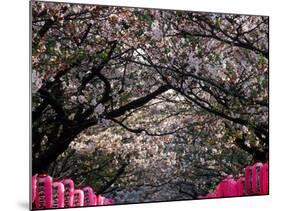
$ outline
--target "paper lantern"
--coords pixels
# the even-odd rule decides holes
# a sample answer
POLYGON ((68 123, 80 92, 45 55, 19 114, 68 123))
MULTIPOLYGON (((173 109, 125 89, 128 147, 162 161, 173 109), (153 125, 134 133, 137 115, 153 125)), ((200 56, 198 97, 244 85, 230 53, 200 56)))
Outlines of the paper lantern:
POLYGON ((62 182, 54 182, 52 185, 52 208, 64 208, 64 186, 62 182))
POLYGON ((92 188, 90 187, 85 187, 82 189, 84 193, 84 206, 92 206, 97 204, 97 202, 96 197, 92 188))
POLYGON ((73 207, 74 191, 74 184, 73 180, 69 179, 65 179, 61 182, 64 184, 65 191, 64 192, 64 206, 65 208, 69 207, 73 207))
POLYGON ((38 175, 37 178, 37 184, 35 202, 36 208, 41 209, 47 208, 51 208, 52 206, 52 177, 49 176, 45 174, 41 175, 38 175))
POLYGON ((74 192, 74 199, 73 206, 76 207, 84 206, 84 193, 83 191, 79 189, 75 189, 74 192))

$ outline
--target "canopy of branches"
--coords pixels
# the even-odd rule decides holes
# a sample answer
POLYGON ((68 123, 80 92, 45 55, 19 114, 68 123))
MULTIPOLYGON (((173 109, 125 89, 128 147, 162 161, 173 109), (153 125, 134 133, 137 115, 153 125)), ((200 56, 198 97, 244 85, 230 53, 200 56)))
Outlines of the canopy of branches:
POLYGON ((32 173, 47 171, 54 177, 70 176, 76 179, 76 183, 91 184, 96 187, 98 192, 110 194, 119 202, 136 202, 191 198, 198 194, 202 194, 215 186, 216 182, 227 174, 237 175, 245 165, 255 161, 264 161, 268 159, 268 115, 269 111, 268 86, 268 38, 268 17, 180 11, 55 3, 32 2, 32 173))

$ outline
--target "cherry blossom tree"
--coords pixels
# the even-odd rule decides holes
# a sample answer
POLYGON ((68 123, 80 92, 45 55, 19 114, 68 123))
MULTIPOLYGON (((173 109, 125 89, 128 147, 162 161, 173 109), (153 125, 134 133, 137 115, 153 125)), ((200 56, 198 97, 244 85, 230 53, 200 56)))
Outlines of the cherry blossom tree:
MULTIPOLYGON (((123 195, 122 190, 129 189, 133 193, 132 202, 149 200, 190 198, 211 188, 222 177, 227 174, 237 175, 246 164, 256 161, 264 161, 268 159, 269 128, 268 123, 268 57, 268 17, 258 16, 219 14, 164 10, 69 4, 65 3, 47 3, 34 1, 32 5, 32 167, 33 173, 48 171, 55 177, 71 176, 82 184, 92 182, 98 188, 98 192, 123 195), (136 187, 160 187, 161 193, 171 193, 170 184, 178 188, 177 194, 159 197, 159 191, 149 198, 145 195, 136 200, 136 187), (184 191, 186 185, 191 185, 194 191, 184 191)), ((126 198, 119 197, 119 202, 129 202, 126 198)))

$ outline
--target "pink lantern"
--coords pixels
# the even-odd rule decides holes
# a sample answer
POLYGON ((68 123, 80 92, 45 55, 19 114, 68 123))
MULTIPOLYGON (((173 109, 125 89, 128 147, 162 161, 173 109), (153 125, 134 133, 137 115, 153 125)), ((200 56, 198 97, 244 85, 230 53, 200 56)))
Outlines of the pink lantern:
POLYGON ((238 196, 258 194, 268 194, 268 179, 269 181, 268 174, 268 163, 263 164, 259 162, 251 166, 247 166, 245 170, 245 177, 240 177, 237 181, 232 178, 232 176, 229 176, 225 179, 220 182, 216 187, 214 191, 204 196, 202 195, 201 195, 196 198, 208 198, 234 196, 238 196))
POLYGON ((77 207, 84 206, 84 192, 82 190, 78 189, 74 190, 74 204, 73 202, 74 207, 77 207))
POLYGON ((36 191, 35 204, 36 208, 41 209, 47 208, 51 208, 52 206, 52 177, 49 176, 45 174, 43 174, 37 176, 37 186, 36 191))
POLYGON ((62 182, 54 182, 52 185, 52 207, 55 208, 64 208, 64 186, 62 182))
POLYGON ((230 178, 229 178, 225 180, 224 187, 224 196, 231 197, 229 196, 233 197, 231 196, 237 196, 237 183, 234 179, 230 178))
POLYGON ((237 196, 243 196, 245 193, 245 178, 244 177, 240 177, 237 182, 237 196))
POLYGON ((106 205, 114 204, 113 203, 113 199, 111 198, 105 198, 104 203, 106 205))
POLYGON ((269 174, 268 167, 268 163, 265 163, 261 168, 261 194, 267 194, 269 193, 268 186, 269 174))
POLYGON ((247 166, 245 170, 245 183, 246 193, 247 195, 251 195, 252 193, 252 168, 251 166, 247 166))
POLYGON ((97 205, 104 205, 105 196, 104 198, 102 195, 98 195, 97 198, 97 205))
POLYGON ((252 166, 252 188, 253 194, 261 194, 261 168, 263 165, 263 164, 259 162, 257 163, 256 164, 252 166))
POLYGON ((225 179, 221 181, 216 187, 215 191, 214 191, 216 195, 216 197, 224 197, 225 195, 224 191, 225 192, 226 183, 226 179, 225 179))
POLYGON ((85 187, 82 189, 84 193, 84 206, 89 206, 96 205, 97 202, 96 197, 92 188, 90 187, 85 187))
POLYGON ((216 193, 214 192, 210 192, 212 193, 208 193, 205 197, 206 198, 216 198, 216 193))
POLYGON ((36 194, 36 185, 37 187, 36 182, 37 174, 33 176, 32 177, 32 204, 34 202, 36 194))
POLYGON ((74 184, 73 180, 69 179, 65 179, 61 182, 64 184, 65 191, 64 192, 64 206, 65 208, 72 207, 73 207, 74 191, 74 184))

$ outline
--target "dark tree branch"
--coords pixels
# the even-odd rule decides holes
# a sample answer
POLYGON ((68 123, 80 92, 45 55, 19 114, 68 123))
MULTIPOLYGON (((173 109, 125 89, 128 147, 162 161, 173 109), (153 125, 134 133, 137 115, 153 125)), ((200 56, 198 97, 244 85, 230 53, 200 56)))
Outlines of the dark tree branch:
POLYGON ((39 43, 42 38, 53 25, 54 25, 55 21, 50 19, 49 19, 47 20, 46 20, 44 25, 42 27, 38 32, 36 37, 32 44, 34 49, 35 48, 37 47, 39 43))
POLYGON ((41 116, 43 112, 49 104, 48 105, 47 100, 43 100, 43 101, 32 113, 32 123, 36 122, 40 116, 41 116))
POLYGON ((79 41, 78 46, 79 46, 84 42, 88 35, 92 26, 91 22, 90 24, 88 24, 87 28, 84 33, 80 40, 80 43, 79 41))
POLYGON ((171 131, 160 133, 152 133, 147 130, 148 129, 142 128, 136 128, 138 129, 131 128, 128 126, 127 126, 121 122, 113 118, 111 118, 112 121, 118 124, 122 127, 126 129, 127 131, 138 134, 142 132, 144 132, 146 135, 151 136, 164 136, 173 134, 179 132, 181 130, 186 128, 187 126, 177 128, 177 129, 171 131))
POLYGON ((67 117, 63 108, 59 102, 57 100, 51 93, 44 89, 40 89, 39 94, 40 92, 41 97, 46 101, 46 103, 51 105, 54 110, 55 110, 57 114, 57 118, 61 121, 64 126, 67 126, 68 122, 69 124, 69 119, 67 117))
MULTIPOLYGON (((209 21, 209 19, 203 16, 194 16, 190 15, 190 20, 197 23, 201 28, 203 30, 209 32, 209 34, 205 33, 197 32, 191 32, 183 30, 178 30, 181 32, 177 35, 186 35, 198 37, 208 38, 212 38, 230 45, 244 48, 258 53, 263 55, 265 58, 269 59, 269 54, 268 50, 263 50, 258 48, 254 46, 254 44, 248 41, 242 41, 239 36, 234 37, 222 29, 217 25, 215 25, 209 21), (216 31, 217 31, 223 34, 226 38, 222 38, 216 31), (200 23, 204 23, 211 29, 209 30, 200 23), (196 17, 199 21, 194 21, 192 17, 196 17)), ((245 39, 245 34, 243 34, 243 38, 245 39)))
POLYGON ((56 160, 58 156, 66 150, 73 139, 79 134, 80 130, 73 130, 69 131, 69 130, 64 132, 61 136, 54 140, 53 139, 53 144, 50 145, 48 149, 41 153, 38 158, 32 160, 32 173, 34 174, 43 172, 47 171, 48 168, 51 163, 56 160))
MULTIPOLYGON (((103 92, 103 95, 100 101, 96 103, 98 104, 97 105, 101 103, 102 104, 106 103, 107 101, 112 100, 112 97, 110 96, 111 90, 110 82, 108 80, 104 75, 99 72, 97 72, 96 75, 105 85, 105 88, 103 92)), ((84 113, 80 114, 81 113, 77 113, 78 120, 81 121, 88 117, 94 110, 95 106, 91 106, 91 107, 87 109, 84 113)))
POLYGON ((151 100, 170 89, 167 85, 162 85, 164 86, 160 86, 158 89, 151 93, 145 96, 131 102, 117 109, 105 114, 106 117, 109 118, 115 118, 120 116, 124 114, 128 111, 135 108, 140 107, 147 103, 151 100))
POLYGON ((118 170, 115 176, 103 186, 97 191, 97 194, 101 194, 105 192, 108 188, 110 188, 111 185, 124 173, 125 169, 128 165, 128 163, 123 163, 121 167, 118 170))
POLYGON ((229 116, 226 114, 211 107, 208 107, 200 102, 194 98, 185 93, 184 91, 179 88, 176 87, 170 84, 168 84, 169 87, 174 90, 181 94, 189 100, 194 103, 198 106, 207 111, 218 116, 223 117, 223 118, 233 122, 236 123, 243 125, 248 125, 248 121, 240 118, 236 118, 229 116))
POLYGON ((246 145, 245 143, 246 139, 244 134, 243 133, 242 138, 236 138, 234 143, 241 149, 247 152, 252 155, 254 160, 263 162, 268 160, 268 157, 267 152, 260 151, 258 148, 251 146, 246 145))
MULTIPOLYGON (((113 41, 108 44, 111 45, 109 51, 107 55, 99 65, 98 64, 96 67, 94 63, 93 66, 91 70, 91 73, 85 76, 82 80, 81 86, 79 87, 79 91, 83 90, 87 83, 89 83, 96 75, 98 73, 103 69, 106 64, 110 61, 115 48, 116 48, 117 44, 117 41, 113 41)), ((104 49, 102 52, 106 51, 108 49, 104 49)))
MULTIPOLYGON (((85 120, 80 122, 73 126, 69 127, 69 130, 65 130, 61 136, 56 139, 52 141, 53 144, 37 158, 33 160, 33 172, 37 173, 43 170, 46 170, 51 163, 62 153, 66 150, 71 142, 79 133, 85 129, 98 123, 97 119, 91 119, 89 120, 85 120)), ((118 117, 124 115, 126 111, 130 111, 132 109, 140 107, 147 103, 154 98, 168 90, 168 86, 165 85, 160 87, 155 91, 143 97, 133 101, 121 107, 104 115, 108 118, 113 118, 118 117)))

